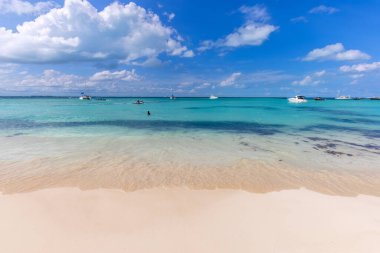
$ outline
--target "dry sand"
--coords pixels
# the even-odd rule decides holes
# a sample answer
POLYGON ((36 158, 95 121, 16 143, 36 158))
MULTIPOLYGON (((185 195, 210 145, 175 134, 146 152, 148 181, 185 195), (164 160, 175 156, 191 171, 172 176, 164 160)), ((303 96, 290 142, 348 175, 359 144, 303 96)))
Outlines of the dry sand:
POLYGON ((43 189, 32 192, 0 195, 0 252, 11 253, 102 252, 131 252, 135 253, 142 252, 256 252, 307 253, 311 252, 374 253, 380 252, 380 197, 360 195, 355 197, 330 196, 306 190, 288 190, 263 194, 252 193, 238 190, 194 190, 179 188, 141 190, 134 192, 101 189, 84 191, 74 188, 43 189))

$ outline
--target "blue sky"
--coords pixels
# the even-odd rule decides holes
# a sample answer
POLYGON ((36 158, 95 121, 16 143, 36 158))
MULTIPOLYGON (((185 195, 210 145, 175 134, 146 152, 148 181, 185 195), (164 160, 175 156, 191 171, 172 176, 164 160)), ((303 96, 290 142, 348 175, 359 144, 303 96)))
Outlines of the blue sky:
POLYGON ((109 96, 169 96, 172 91, 178 96, 208 96, 212 94, 220 96, 291 96, 297 94, 312 96, 333 96, 340 95, 363 96, 380 96, 380 17, 380 0, 356 1, 297 1, 293 0, 251 1, 214 1, 186 0, 158 1, 144 0, 132 2, 124 1, 87 1, 77 0, 55 1, 0 0, 0 95, 77 95, 84 91, 92 95, 109 96))

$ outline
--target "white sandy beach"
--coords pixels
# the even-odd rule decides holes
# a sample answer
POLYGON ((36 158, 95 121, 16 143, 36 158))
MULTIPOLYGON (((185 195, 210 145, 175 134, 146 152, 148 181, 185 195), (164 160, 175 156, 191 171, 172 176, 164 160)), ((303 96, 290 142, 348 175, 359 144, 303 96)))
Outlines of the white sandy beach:
POLYGON ((376 253, 380 252, 380 198, 361 195, 354 197, 329 196, 306 190, 288 190, 263 194, 259 194, 236 190, 193 190, 181 188, 156 189, 127 192, 105 189, 82 191, 75 188, 58 188, 41 190, 32 192, 0 195, 0 252, 8 253, 73 252, 145 252, 282 252, 309 252, 376 253))

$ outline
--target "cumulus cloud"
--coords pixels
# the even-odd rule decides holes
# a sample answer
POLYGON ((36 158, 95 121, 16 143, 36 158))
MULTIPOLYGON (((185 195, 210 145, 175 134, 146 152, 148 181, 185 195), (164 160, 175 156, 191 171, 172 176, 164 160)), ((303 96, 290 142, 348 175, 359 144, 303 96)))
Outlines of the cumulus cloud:
POLYGON ((209 40, 203 41, 198 49, 200 51, 204 51, 212 48, 219 47, 226 47, 231 48, 243 46, 258 46, 262 44, 269 38, 270 34, 278 29, 278 27, 267 23, 271 19, 267 12, 266 8, 260 5, 256 5, 254 6, 244 6, 240 7, 239 11, 245 16, 245 22, 242 26, 238 27, 235 31, 229 34, 224 38, 220 39, 216 41, 209 40))
POLYGON ((165 53, 172 56, 193 57, 193 52, 182 45, 182 39, 173 28, 164 26, 157 15, 131 2, 125 5, 115 2, 107 6, 100 12, 86 0, 66 0, 62 8, 52 9, 48 13, 38 16, 35 20, 18 25, 16 31, 9 30, 0 26, 0 60, 9 62, 36 63, 68 62, 79 61, 104 61, 109 60, 118 62, 129 63, 143 59, 157 58, 160 54, 165 53))
POLYGON ((345 65, 340 67, 340 71, 345 72, 368 72, 376 70, 380 70, 380 62, 372 62, 374 63, 369 63, 357 64, 349 66, 350 65, 345 65))
POLYGON ((293 81, 292 84, 295 85, 304 86, 313 85, 317 85, 323 82, 322 81, 321 79, 320 81, 320 77, 324 76, 326 73, 326 71, 324 70, 316 72, 312 73, 314 74, 307 75, 302 79, 301 80, 293 81))
POLYGON ((89 79, 91 81, 99 82, 100 81, 135 81, 140 80, 140 76, 135 73, 137 72, 133 69, 130 71, 124 70, 111 72, 107 70, 105 71, 98 72, 92 75, 89 79))
POLYGON ((0 14, 6 14, 13 13, 18 15, 29 14, 40 14, 58 6, 55 2, 49 1, 40 2, 32 3, 27 1, 19 0, 0 0, 0 14))
POLYGON ((29 73, 20 66, 6 64, 8 65, 0 64, 0 91, 5 92, 26 92, 29 94, 52 94, 77 93, 86 88, 92 91, 106 91, 104 92, 129 89, 134 86, 140 86, 142 78, 135 70, 106 71, 102 71, 95 73, 90 77, 66 73, 52 69, 46 69, 41 72, 43 73, 29 73))
POLYGON ((333 14, 339 11, 340 10, 336 8, 323 5, 322 5, 315 7, 310 10, 309 13, 314 14, 333 14))
POLYGON ((358 60, 364 60, 372 58, 367 54, 358 50, 346 50, 343 45, 342 43, 338 43, 334 44, 328 45, 322 48, 318 48, 311 51, 302 59, 305 61, 313 61, 320 60, 318 61, 329 60, 343 61, 358 60))
POLYGON ((21 79, 15 82, 13 86, 18 88, 19 90, 24 89, 31 89, 36 88, 42 91, 50 89, 69 90, 75 89, 84 85, 85 81, 85 78, 77 75, 63 73, 52 69, 48 69, 43 71, 42 75, 32 75, 30 74, 25 76, 21 79))
POLYGON ((236 72, 234 73, 233 73, 228 77, 224 80, 220 82, 219 86, 222 87, 234 86, 236 84, 236 80, 241 76, 241 73, 240 72, 236 72))

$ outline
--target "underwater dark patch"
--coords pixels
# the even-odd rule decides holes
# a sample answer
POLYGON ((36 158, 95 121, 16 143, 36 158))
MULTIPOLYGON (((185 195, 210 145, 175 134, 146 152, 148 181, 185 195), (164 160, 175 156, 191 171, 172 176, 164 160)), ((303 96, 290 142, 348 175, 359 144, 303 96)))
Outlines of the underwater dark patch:
POLYGON ((300 106, 294 107, 295 110, 302 111, 318 112, 321 113, 328 114, 336 116, 348 116, 367 117, 375 117, 380 118, 380 115, 372 114, 366 114, 353 111, 337 109, 333 109, 318 107, 300 106))
POLYGON ((285 127, 285 125, 275 124, 266 124, 251 122, 229 121, 216 122, 212 121, 175 121, 153 120, 123 120, 101 121, 93 121, 81 122, 77 121, 57 122, 37 122, 29 120, 22 120, 17 119, 13 120, 0 120, 0 129, 20 129, 43 128, 64 128, 69 127, 102 126, 106 126, 123 127, 137 129, 143 129, 155 131, 164 131, 180 129, 183 130, 204 130, 225 132, 248 133, 263 135, 272 135, 283 132, 280 129, 285 127))
POLYGON ((200 110, 217 109, 221 109, 219 108, 226 109, 252 109, 271 110, 279 110, 279 108, 267 106, 236 106, 230 105, 232 106, 225 105, 221 105, 219 106, 202 106, 186 107, 183 109, 192 110, 200 110))
POLYGON ((380 130, 366 129, 355 127, 345 126, 341 126, 326 124, 315 124, 317 125, 312 125, 305 127, 299 129, 299 131, 303 131, 307 132, 319 130, 328 131, 344 132, 348 132, 357 133, 369 138, 380 138, 380 130))
POLYGON ((357 124, 361 124, 376 125, 380 125, 380 120, 376 120, 365 118, 350 118, 352 119, 344 118, 326 117, 324 118, 330 121, 338 122, 342 123, 357 124))

